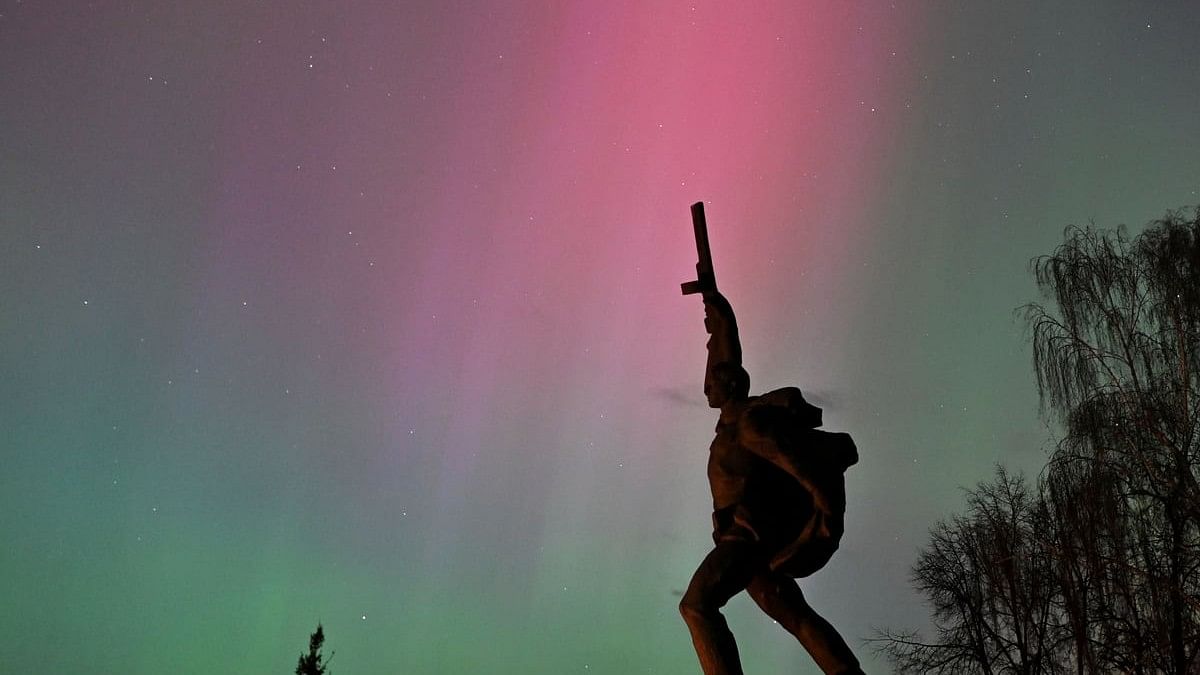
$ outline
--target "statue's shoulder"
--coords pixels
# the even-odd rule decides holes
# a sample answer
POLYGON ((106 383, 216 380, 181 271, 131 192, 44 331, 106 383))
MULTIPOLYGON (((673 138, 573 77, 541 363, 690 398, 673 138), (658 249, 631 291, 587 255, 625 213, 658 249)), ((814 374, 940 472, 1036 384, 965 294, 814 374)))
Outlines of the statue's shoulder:
POLYGON ((784 451, 803 455, 838 473, 857 463, 859 459, 857 448, 849 434, 818 429, 822 423, 822 410, 806 401, 798 387, 784 387, 750 398, 742 415, 743 427, 774 438, 784 451))
POLYGON ((759 410, 758 415, 773 416, 784 415, 789 419, 790 423, 803 428, 814 429, 822 425, 822 412, 820 408, 806 401, 800 389, 793 387, 783 387, 753 397, 749 410, 759 410))

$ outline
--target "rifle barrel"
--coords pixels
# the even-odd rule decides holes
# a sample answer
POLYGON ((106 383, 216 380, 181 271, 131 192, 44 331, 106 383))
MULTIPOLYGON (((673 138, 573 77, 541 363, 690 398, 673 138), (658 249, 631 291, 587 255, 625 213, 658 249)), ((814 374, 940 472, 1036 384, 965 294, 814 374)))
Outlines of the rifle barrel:
POLYGON ((711 252, 709 245, 706 220, 703 202, 697 202, 691 205, 691 211, 697 251, 697 280, 680 284, 683 295, 705 292, 716 288, 711 252))

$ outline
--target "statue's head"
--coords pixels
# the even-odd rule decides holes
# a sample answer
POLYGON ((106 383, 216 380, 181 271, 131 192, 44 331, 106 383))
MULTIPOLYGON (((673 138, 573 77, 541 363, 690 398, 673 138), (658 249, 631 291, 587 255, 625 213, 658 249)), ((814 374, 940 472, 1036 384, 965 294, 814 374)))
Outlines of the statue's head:
POLYGON ((721 408, 727 403, 745 399, 749 396, 750 380, 748 373, 740 364, 724 362, 714 366, 710 377, 706 378, 704 390, 709 406, 713 408, 721 408))

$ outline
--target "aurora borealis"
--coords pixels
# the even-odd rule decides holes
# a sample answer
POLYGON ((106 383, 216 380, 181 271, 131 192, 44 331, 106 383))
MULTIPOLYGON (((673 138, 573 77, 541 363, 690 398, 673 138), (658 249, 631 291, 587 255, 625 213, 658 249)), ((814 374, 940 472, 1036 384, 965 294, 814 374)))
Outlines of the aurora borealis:
MULTIPOLYGON (((1200 8, 1185 2, 954 3, 948 2, 513 2, 0 2, 0 597, 1 673, 288 673, 319 619, 338 673, 698 673, 676 602, 710 542, 705 456, 715 418, 701 395, 705 336, 699 299, 678 294, 695 263, 688 204, 705 200, 717 277, 736 310, 754 391, 795 384, 825 410, 826 429, 853 433, 862 461, 848 472, 847 536, 829 568, 801 583, 808 598, 852 642, 870 673, 886 670, 859 641, 879 625, 923 627, 927 615, 906 576, 929 527, 961 505, 961 488, 989 476, 995 462, 1036 473, 1055 430, 1040 421, 1028 349, 1015 308, 1035 297, 1027 261, 1054 248, 1068 223, 1139 226, 1167 210, 1200 202, 1200 8)), ((727 609, 748 673, 818 672, 794 641, 740 596, 727 609)))

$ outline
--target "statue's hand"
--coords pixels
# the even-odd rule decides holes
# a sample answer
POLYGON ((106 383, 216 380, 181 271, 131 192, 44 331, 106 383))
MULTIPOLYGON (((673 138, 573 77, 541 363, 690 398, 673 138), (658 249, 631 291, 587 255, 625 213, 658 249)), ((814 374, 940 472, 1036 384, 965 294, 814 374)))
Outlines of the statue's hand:
POLYGON ((731 312, 728 301, 717 291, 713 291, 704 293, 703 298, 705 313, 705 322, 706 326, 718 326, 728 321, 728 316, 731 312))
POLYGON ((702 299, 707 313, 720 312, 730 305, 728 301, 717 289, 709 289, 702 292, 702 299))
POLYGON ((705 312, 704 325, 707 333, 713 333, 719 326, 723 325, 724 317, 718 304, 705 296, 704 306, 705 312))

